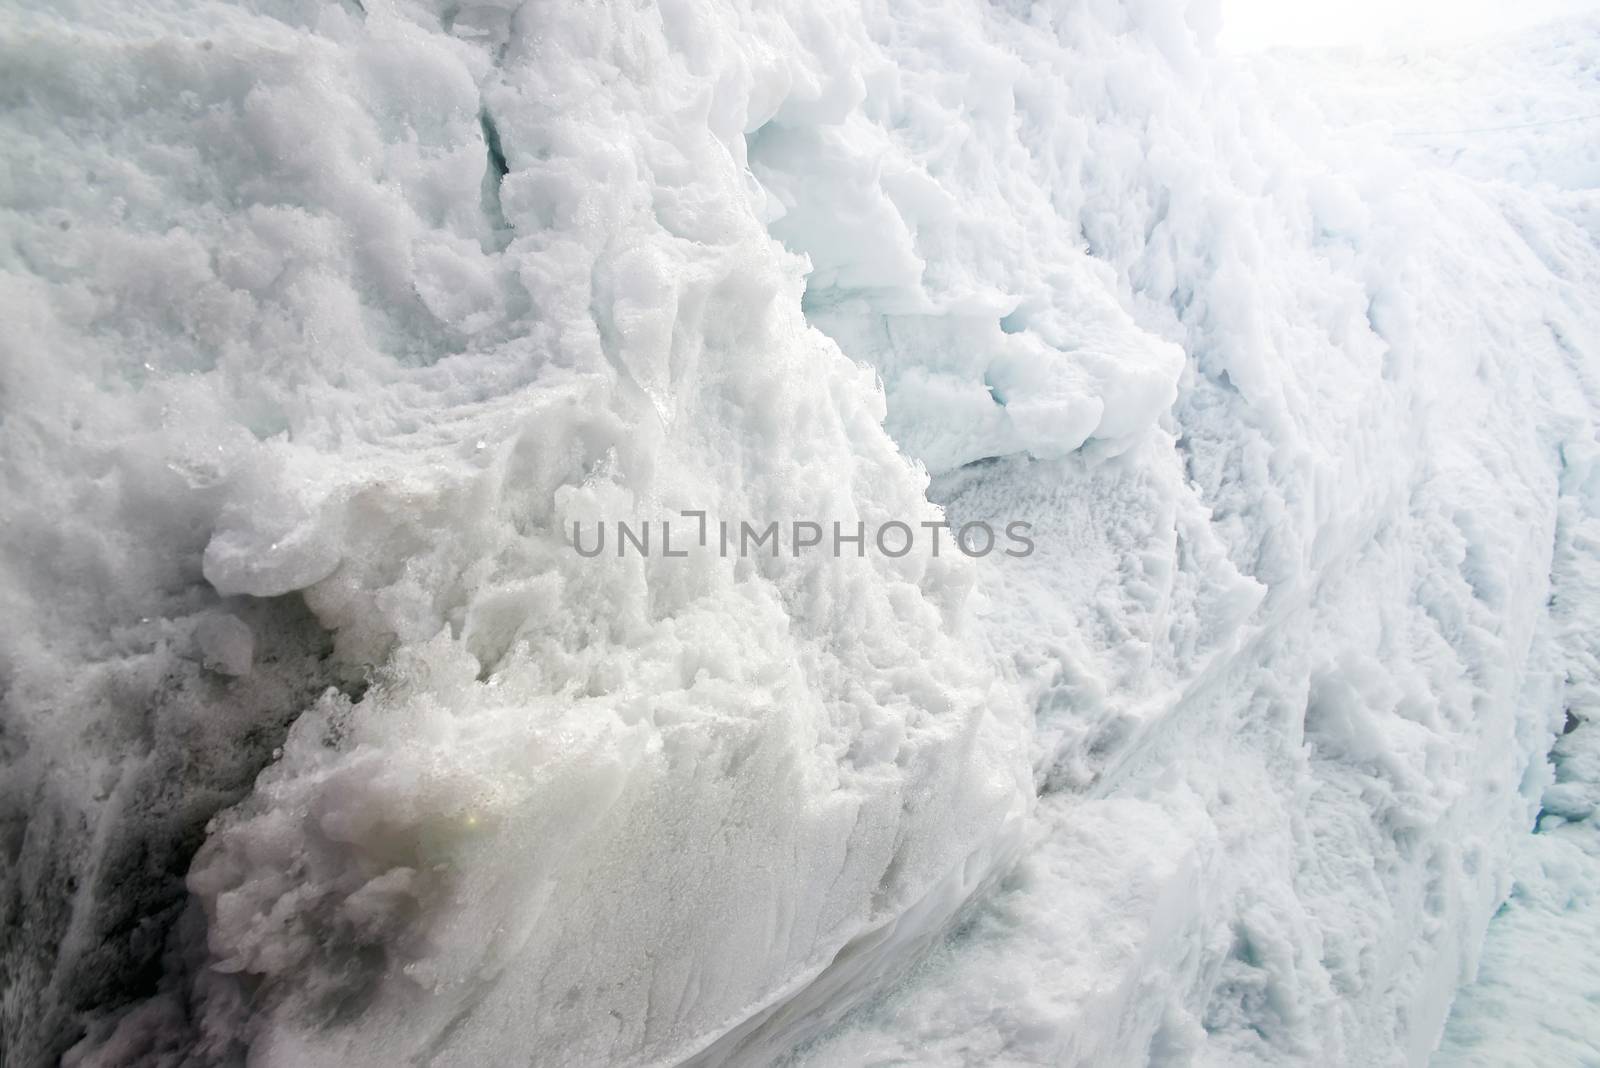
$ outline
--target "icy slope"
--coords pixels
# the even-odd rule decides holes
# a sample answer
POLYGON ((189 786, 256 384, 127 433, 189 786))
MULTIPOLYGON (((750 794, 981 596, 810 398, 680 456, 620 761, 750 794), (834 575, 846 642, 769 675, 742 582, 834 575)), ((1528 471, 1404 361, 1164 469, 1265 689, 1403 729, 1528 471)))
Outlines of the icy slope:
POLYGON ((1430 163, 1369 129, 1371 116, 1213 55, 1214 9, 1170 3, 944 4, 166 3, 21 5, 0 14, 5 113, 1 477, 8 502, 0 584, 11 625, 3 633, 5 864, 0 932, 7 1062, 95 1064, 763 1064, 1423 1064, 1536 813, 1572 653, 1595 626, 1555 596, 1594 551, 1568 519, 1590 507, 1570 464, 1594 454, 1599 272, 1592 192, 1547 192, 1430 163), (573 525, 624 520, 929 522, 1031 522, 1038 550, 1025 559, 951 552, 580 557, 573 525))

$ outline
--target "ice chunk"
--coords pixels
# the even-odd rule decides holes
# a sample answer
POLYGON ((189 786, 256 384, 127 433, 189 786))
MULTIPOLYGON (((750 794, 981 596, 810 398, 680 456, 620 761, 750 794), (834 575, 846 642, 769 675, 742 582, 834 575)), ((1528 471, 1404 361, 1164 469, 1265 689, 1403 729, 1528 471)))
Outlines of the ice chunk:
POLYGON ((254 655, 254 635, 247 624, 234 615, 224 613, 205 616, 196 627, 196 637, 206 666, 232 676, 241 676, 249 673, 254 655))

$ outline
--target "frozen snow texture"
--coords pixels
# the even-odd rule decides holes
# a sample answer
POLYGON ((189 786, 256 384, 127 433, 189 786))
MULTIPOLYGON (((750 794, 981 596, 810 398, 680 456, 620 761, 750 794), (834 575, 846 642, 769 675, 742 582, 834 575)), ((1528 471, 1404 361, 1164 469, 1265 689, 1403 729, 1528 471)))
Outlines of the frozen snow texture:
POLYGON ((24 3, 0 12, 4 148, 0 455, 9 513, 0 565, 5 680, 4 1043, 19 1062, 81 1063, 328 1065, 563 1063, 1423 1064, 1437 1040, 1545 787, 1544 756, 1596 630, 1583 576, 1595 542, 1577 533, 1594 449, 1599 262, 1593 183, 1507 182, 1489 157, 1455 168, 1373 132, 1373 106, 1301 89, 1287 67, 1241 72, 1211 52, 1217 12, 1206 2, 567 4, 161 0, 136 6, 24 3), (1032 521, 1040 549, 1027 560, 941 557, 580 558, 564 541, 573 524, 706 510, 713 519, 930 520, 1032 521))
POLYGON ((1491 926, 1476 980, 1459 995, 1440 1049, 1432 1063, 1439 1068, 1600 1063, 1600 963, 1592 949, 1600 940, 1600 632, 1594 624, 1600 608, 1600 449, 1591 444, 1563 450, 1562 496, 1553 566, 1552 629, 1564 664, 1564 703, 1568 715, 1552 753, 1556 780, 1545 788, 1534 834, 1518 845, 1512 870, 1516 885, 1491 926))
MULTIPOLYGON (((87 825, 90 839, 126 817, 136 759, 107 744, 94 771, 70 768, 83 738, 141 729, 139 704, 51 701, 115 625, 152 672, 188 670, 162 628, 199 628, 192 661, 233 676, 249 670, 244 632, 207 606, 298 595, 333 636, 336 674, 372 682, 309 702, 251 796, 212 823, 187 880, 205 920, 194 985, 164 995, 188 1003, 189 1047, 215 1059, 248 1047, 254 1064, 503 1063, 529 1049, 558 1049, 569 1064, 680 1058, 808 979, 847 945, 919 905, 934 929, 1007 854, 1028 795, 1020 700, 960 628, 972 570, 963 557, 584 560, 563 542, 573 523, 706 509, 712 518, 933 519, 924 479, 886 437, 872 378, 802 320, 800 270, 749 209, 741 173, 745 134, 776 113, 828 112, 854 102, 852 67, 812 55, 840 37, 828 19, 617 7, 451 5, 448 11, 285 3, 235 7, 170 3, 99 12, 48 5, 8 11, 4 65, 16 104, 8 114, 6 475, 34 515, 7 538, 6 594, 40 634, 7 633, 7 741, 38 784, 15 799, 22 857, 59 858, 68 888, 98 878, 101 854, 48 822, 87 825), (48 607, 73 574, 30 585, 64 525, 128 609, 88 602, 54 629, 48 607), (157 531, 105 545, 104 532, 140 522, 157 531)), ((96 1005, 73 976, 76 926, 98 924, 105 901, 75 900, 56 939, 23 929, 52 887, 31 874, 45 859, 8 871, 7 1044, 24 1063, 43 1057, 96 1005)), ((174 1015, 161 1003, 135 1014, 91 1061, 120 1064, 174 1015)))

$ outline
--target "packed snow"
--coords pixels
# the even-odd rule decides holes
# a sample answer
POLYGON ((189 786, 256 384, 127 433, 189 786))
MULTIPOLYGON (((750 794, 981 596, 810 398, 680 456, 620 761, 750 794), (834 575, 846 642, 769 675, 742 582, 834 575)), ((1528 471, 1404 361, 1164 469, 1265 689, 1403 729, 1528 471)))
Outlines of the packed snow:
POLYGON ((1593 139, 1600 16, 1443 51, 1238 56, 1209 0, 799 0, 641 5, 475 0, 22 0, 0 11, 0 603, 0 983, 0 1060, 25 1066, 756 1065, 1583 1065, 1600 1055, 1592 945, 1600 916, 1600 154, 1593 139), (684 521, 1027 528, 1033 552, 819 550, 577 553, 575 528, 684 521))

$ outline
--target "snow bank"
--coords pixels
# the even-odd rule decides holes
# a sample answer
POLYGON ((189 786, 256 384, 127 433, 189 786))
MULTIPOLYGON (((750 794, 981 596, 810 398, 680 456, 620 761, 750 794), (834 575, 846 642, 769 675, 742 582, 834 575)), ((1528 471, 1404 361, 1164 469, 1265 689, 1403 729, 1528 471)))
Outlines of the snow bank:
POLYGON ((127 9, 25 4, 2 15, 6 103, 0 471, 13 511, 0 557, 4 631, 5 1039, 20 1060, 85 1064, 705 1063, 1420 1064, 1428 1058, 1535 813, 1567 664, 1593 623, 1549 608, 1592 545, 1572 532, 1576 462, 1595 447, 1593 201, 1442 168, 1371 134, 1372 111, 1215 58, 1210 3, 655 5, 164 0, 127 9), (945 554, 579 555, 573 524, 676 519, 687 509, 717 521, 1032 523, 1039 548, 1026 559, 945 554))
POLYGON ((1554 780, 1545 787, 1533 835, 1521 841, 1514 855, 1512 892, 1491 925, 1476 979, 1459 994, 1434 1064, 1443 1068, 1517 1063, 1584 1064, 1600 1058, 1600 1044, 1593 1009, 1600 982, 1600 969, 1590 949, 1600 935, 1600 731, 1600 634, 1594 625, 1600 587, 1600 450, 1590 442, 1562 450, 1562 488, 1553 571, 1551 626, 1563 668, 1564 727, 1552 750, 1554 780))
MULTIPOLYGON (((924 71, 916 108, 944 109, 941 122, 883 121, 904 143, 943 128, 979 163, 1020 145, 1029 161, 1070 159, 1073 171, 1035 164, 1053 210, 1072 223, 1142 330, 1191 354, 1170 421, 1134 449, 1087 447, 1063 462, 1041 452, 936 478, 931 492, 957 522, 1022 513, 1055 533, 1023 567, 984 566, 982 626, 1033 695, 1039 803, 1020 865, 914 977, 795 1058, 805 1064, 1420 1064, 1429 1060, 1458 982, 1472 974, 1482 932, 1510 884, 1505 863, 1534 816, 1550 735, 1561 723, 1570 644, 1549 612, 1564 590, 1562 516, 1577 492, 1563 460, 1594 447, 1597 260, 1581 144, 1547 138, 1543 153, 1479 155, 1447 173, 1426 145, 1385 146, 1359 71, 1328 93, 1303 89, 1307 64, 1284 59, 1242 76, 1172 43, 1172 9, 1085 18, 1080 9, 1034 6, 1029 19, 951 9, 875 29, 900 78, 924 71), (962 92, 986 72, 921 49, 926 39, 1002 41, 997 53, 1025 57, 987 113, 962 92), (1527 161, 1569 188, 1505 183, 1527 161)), ((895 391, 902 353, 807 294, 808 310, 850 353, 883 366, 890 411, 929 434, 970 420, 921 420, 917 401, 895 391)), ((906 150, 944 183, 963 172, 927 148, 906 150)), ((897 298, 863 295, 856 313, 894 323, 897 298)), ((1593 635, 1592 601, 1578 584, 1570 594, 1586 620, 1565 627, 1593 635)), ((937 238, 910 246, 933 276, 943 252, 937 238)), ((1007 269, 963 256, 975 286, 1007 269)), ((1017 200, 1007 195, 971 209, 993 220, 1017 200)), ((1593 36, 1555 34, 1568 53, 1593 36)))
MULTIPOLYGON (((683 1056, 805 981, 847 945, 918 906, 935 930, 1006 854, 1028 793, 1019 700, 960 629, 972 569, 963 556, 583 559, 564 540, 574 524, 706 510, 713 519, 933 520, 924 480, 884 435, 874 381, 801 319, 801 271, 747 207, 743 137, 773 115, 839 112, 859 99, 851 68, 830 56, 840 33, 822 17, 486 4, 426 10, 304 4, 247 9, 170 3, 87 17, 62 8, 10 12, 6 64, 21 107, 7 118, 10 150, 6 474, 28 513, 5 542, 8 607, 38 631, 7 630, 7 740, 34 783, 15 798, 25 859, 7 878, 28 916, 52 887, 34 868, 54 863, 67 886, 105 880, 103 836, 124 821, 146 838, 181 798, 141 804, 125 797, 142 761, 215 760, 184 734, 154 737, 143 693, 78 700, 67 679, 119 656, 205 689, 185 715, 224 718, 268 651, 237 608, 297 595, 333 637, 332 667, 282 687, 298 716, 249 797, 211 823, 187 880, 204 920, 184 1037, 155 1036, 174 1016, 164 1004, 134 1015, 89 1062, 125 1063, 153 1041, 189 1045, 214 1058, 248 1046, 254 1064, 502 1063, 529 1049, 559 1049, 568 1063, 621 1063, 683 1056), (93 567, 114 601, 51 602, 93 567), (331 674, 351 683, 310 701, 331 674)), ((115 901, 83 894, 64 909, 62 936, 8 945, 8 1033, 24 1061, 49 1052, 95 1000, 69 972, 94 943, 131 937, 102 918, 115 901)), ((148 969, 160 953, 160 933, 129 958, 148 969)))

